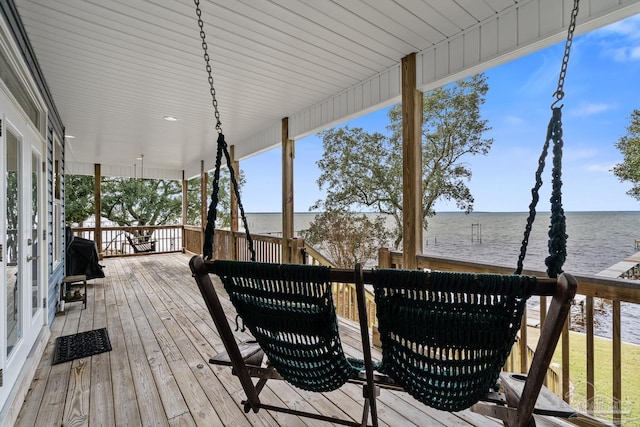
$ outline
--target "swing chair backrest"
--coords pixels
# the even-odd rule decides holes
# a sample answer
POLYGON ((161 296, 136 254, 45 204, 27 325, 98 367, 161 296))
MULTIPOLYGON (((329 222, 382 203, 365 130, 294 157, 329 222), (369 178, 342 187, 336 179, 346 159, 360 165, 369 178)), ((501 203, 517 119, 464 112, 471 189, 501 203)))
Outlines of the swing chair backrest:
POLYGON ((536 285, 536 278, 527 276, 444 272, 432 272, 385 269, 373 271, 372 275, 383 354, 382 371, 391 377, 416 399, 429 406, 446 411, 457 411, 465 409, 479 401, 496 382, 511 349, 520 326, 523 310, 536 285))
POLYGON ((530 296, 535 295, 553 296, 531 365, 521 401, 508 403, 516 408, 520 419, 529 420, 577 288, 577 283, 571 275, 563 274, 556 279, 542 279, 531 276, 381 269, 374 270, 364 279, 374 287, 383 358, 379 371, 387 375, 413 397, 428 406, 447 411, 458 411, 471 407, 484 397, 490 389, 496 385, 502 368, 511 350, 521 323, 523 311, 530 296))
POLYGON ((338 332, 338 324, 331 292, 330 268, 320 266, 232 261, 213 261, 212 269, 220 278, 238 314, 247 328, 260 344, 270 363, 286 381, 302 389, 319 392, 333 391, 351 379, 357 378, 361 369, 353 366, 344 354, 338 332))

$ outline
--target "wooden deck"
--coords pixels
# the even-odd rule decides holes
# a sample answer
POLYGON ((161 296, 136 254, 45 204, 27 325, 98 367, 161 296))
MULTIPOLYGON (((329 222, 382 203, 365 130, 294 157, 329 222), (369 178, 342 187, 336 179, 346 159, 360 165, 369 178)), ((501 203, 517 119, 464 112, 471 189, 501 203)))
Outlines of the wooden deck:
MULTIPOLYGON (((179 254, 158 255, 105 259, 105 278, 89 281, 87 307, 83 311, 81 303, 68 304, 65 315, 57 316, 53 324, 51 338, 18 418, 17 426, 326 426, 328 423, 267 411, 245 414, 238 401, 244 397, 237 379, 232 376, 229 369, 208 364, 209 357, 222 350, 222 345, 188 267, 189 256, 179 254), (52 366, 55 337, 107 327, 113 351, 52 366)), ((430 409, 405 394, 382 390, 377 410, 384 426, 502 426, 499 422, 468 411, 449 413, 430 409)), ((308 393, 289 386, 284 382, 270 381, 261 395, 263 401, 284 402, 291 408, 313 410, 326 414, 359 418, 362 410, 361 389, 350 384, 340 390, 326 394, 308 393)), ((359 356, 359 331, 354 323, 343 321, 341 325, 341 334, 346 351, 353 356, 359 356)))

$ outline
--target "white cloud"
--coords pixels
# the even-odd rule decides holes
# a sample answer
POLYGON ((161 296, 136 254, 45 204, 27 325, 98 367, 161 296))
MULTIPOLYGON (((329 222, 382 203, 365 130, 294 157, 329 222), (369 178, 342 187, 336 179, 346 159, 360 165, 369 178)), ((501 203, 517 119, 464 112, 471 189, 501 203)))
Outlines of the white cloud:
POLYGON ((633 39, 637 39, 639 36, 638 32, 640 31, 640 15, 636 15, 614 23, 592 32, 594 36, 610 36, 610 35, 626 37, 633 39))
POLYGON ((640 45, 635 45, 633 46, 628 46, 616 48, 606 48, 603 52, 604 55, 612 58, 616 62, 625 63, 640 60, 640 45))
POLYGON ((589 116, 599 114, 615 109, 617 107, 613 104, 599 103, 593 103, 583 102, 581 105, 571 110, 570 114, 574 116, 589 116))
POLYGON ((581 160, 593 158, 597 158, 599 154, 599 150, 592 148, 576 148, 566 147, 564 150, 564 154, 565 158, 572 160, 581 160))
POLYGON ((611 173, 611 169, 616 165, 612 164, 591 164, 586 166, 586 168, 585 168, 587 172, 602 173, 611 173))
POLYGON ((521 117, 510 115, 509 115, 505 117, 505 119, 506 123, 510 125, 522 125, 526 121, 521 117))
POLYGON ((610 58, 617 62, 627 62, 640 60, 640 14, 617 22, 592 32, 589 36, 595 38, 600 46, 602 55, 610 58))

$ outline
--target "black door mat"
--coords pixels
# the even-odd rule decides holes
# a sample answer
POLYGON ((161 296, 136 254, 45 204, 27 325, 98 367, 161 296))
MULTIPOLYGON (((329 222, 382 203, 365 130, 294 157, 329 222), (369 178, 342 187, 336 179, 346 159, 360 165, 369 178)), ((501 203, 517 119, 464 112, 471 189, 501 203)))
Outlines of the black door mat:
POLYGON ((104 352, 111 351, 112 349, 106 328, 103 328, 75 334, 57 337, 53 365, 81 358, 90 356, 104 352))

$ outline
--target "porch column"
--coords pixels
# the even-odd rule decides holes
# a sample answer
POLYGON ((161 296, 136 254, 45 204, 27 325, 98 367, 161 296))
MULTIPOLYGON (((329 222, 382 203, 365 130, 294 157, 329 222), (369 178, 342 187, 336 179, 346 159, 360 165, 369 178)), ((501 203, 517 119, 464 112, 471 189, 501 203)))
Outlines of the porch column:
POLYGON ((94 239, 97 247, 98 253, 98 257, 101 261, 103 259, 102 242, 101 214, 101 164, 94 164, 94 193, 95 209, 94 213, 95 219, 95 226, 94 239))
POLYGON ((294 236, 294 203, 293 172, 293 163, 295 156, 295 152, 294 148, 295 140, 289 139, 288 124, 288 118, 283 118, 282 121, 282 251, 283 263, 287 263, 291 262, 289 246, 289 242, 294 236))
POLYGON ((184 227, 188 222, 188 181, 185 176, 185 172, 183 169, 182 174, 182 252, 185 253, 185 236, 184 227))
POLYGON ((402 131, 403 159, 403 269, 413 269, 417 268, 416 255, 422 252, 423 227, 422 218, 422 152, 421 148, 423 95, 416 87, 416 54, 412 53, 402 59, 402 131))
POLYGON ((201 249, 204 245, 204 231, 206 226, 207 220, 207 184, 208 176, 205 171, 204 164, 204 160, 201 160, 200 182, 201 184, 201 222, 200 245, 201 249))
MULTIPOLYGON (((231 224, 230 222, 231 236, 230 245, 231 259, 235 260, 238 259, 237 241, 234 234, 238 231, 239 225, 238 210, 239 208, 238 201, 233 184, 230 182, 229 192, 230 196, 230 216, 231 224)), ((229 152, 231 160, 231 166, 235 173, 236 179, 240 182, 240 174, 239 163, 235 158, 235 146, 231 144, 229 152)))

